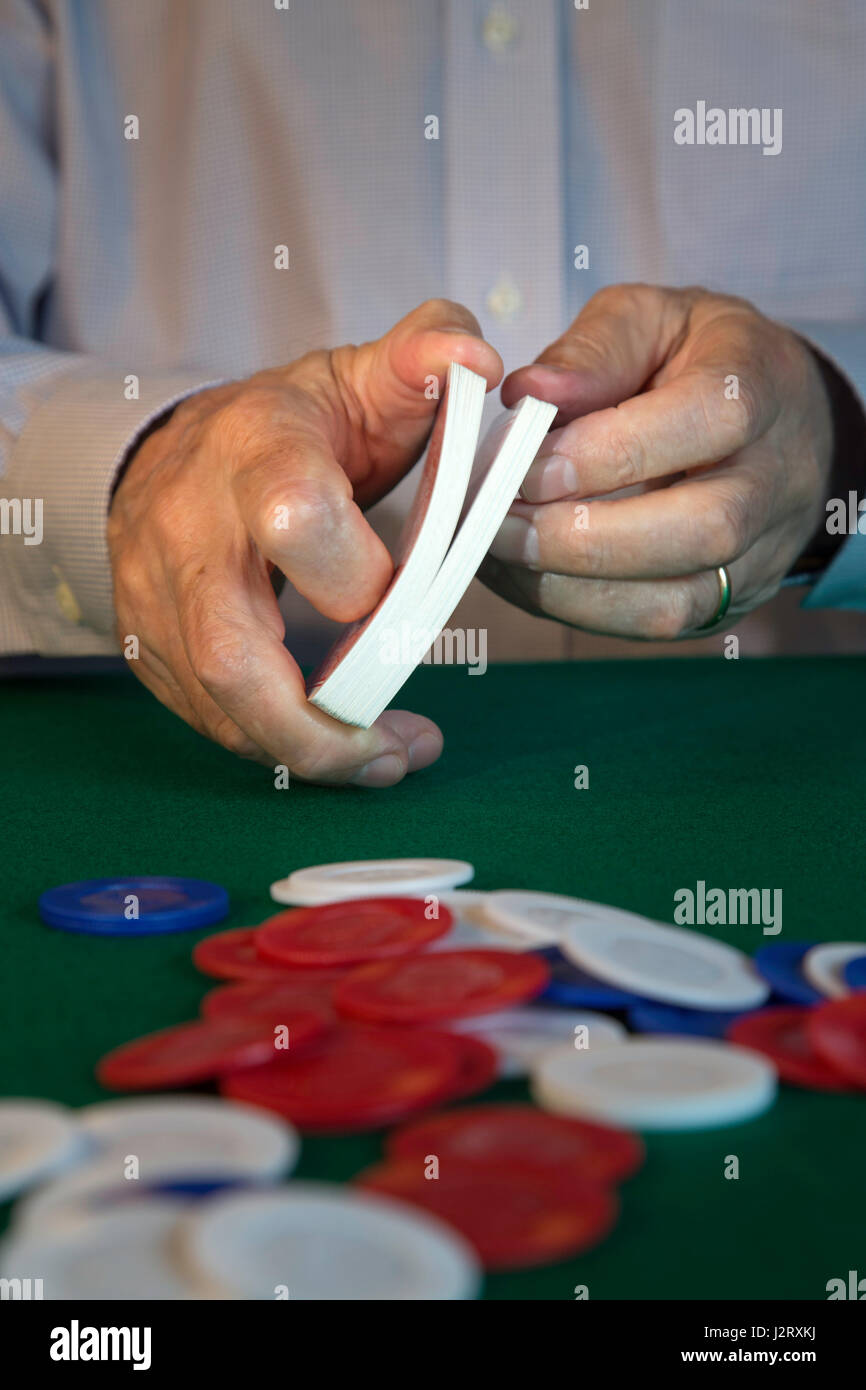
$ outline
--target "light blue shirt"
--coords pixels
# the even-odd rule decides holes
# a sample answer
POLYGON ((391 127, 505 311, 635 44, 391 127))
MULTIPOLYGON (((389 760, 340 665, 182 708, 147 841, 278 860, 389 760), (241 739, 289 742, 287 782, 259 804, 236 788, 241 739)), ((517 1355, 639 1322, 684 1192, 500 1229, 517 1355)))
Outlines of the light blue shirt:
MULTIPOLYGON (((861 0, 590 0, 586 10, 564 0, 292 0, 288 9, 259 0, 0 0, 0 495, 44 502, 42 544, 0 535, 0 651, 79 655, 115 651, 104 518, 118 462, 143 426, 174 400, 209 381, 289 361, 313 347, 378 336, 422 299, 441 294, 469 305, 511 369, 534 358, 602 284, 637 279, 673 285, 696 283, 742 295, 812 338, 866 397, 866 7, 861 0), (677 144, 675 112, 706 107, 781 110, 781 150, 768 156, 759 145, 677 144), (288 247, 288 270, 274 266, 280 246, 288 247), (576 268, 578 246, 587 247, 588 267, 576 268)), ((866 537, 854 536, 812 592, 808 604, 866 609, 866 537)))

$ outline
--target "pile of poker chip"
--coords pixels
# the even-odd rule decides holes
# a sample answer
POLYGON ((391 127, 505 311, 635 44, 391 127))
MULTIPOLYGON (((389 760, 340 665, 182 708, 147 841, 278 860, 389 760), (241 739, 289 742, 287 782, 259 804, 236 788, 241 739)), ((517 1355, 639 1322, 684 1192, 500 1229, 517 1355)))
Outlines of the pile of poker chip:
MULTIPOLYGON (((196 968, 219 983, 203 997, 199 1018, 123 1044, 101 1059, 95 1071, 105 1090, 138 1094, 73 1111, 46 1101, 0 1101, 0 1200, 20 1194, 0 1259, 3 1278, 42 1278, 48 1298, 456 1299, 477 1297, 485 1271, 527 1268, 575 1257, 606 1239, 618 1221, 617 1188, 643 1164, 641 1132, 699 1129, 747 1121, 773 1106, 779 1082, 821 1090, 866 1092, 866 943, 769 942, 752 957, 702 934, 578 898, 521 890, 472 891, 472 866, 460 860, 362 860, 300 869, 270 888, 282 910, 256 925, 206 936, 192 950, 196 968), (292 1178, 304 1135, 340 1135, 385 1130, 383 1159, 344 1186, 292 1178), (477 1100, 498 1078, 527 1077, 533 1104, 477 1100)), ((225 890, 193 879, 94 880, 47 891, 38 905, 44 923, 62 930, 137 935, 215 925, 229 913, 225 890)))

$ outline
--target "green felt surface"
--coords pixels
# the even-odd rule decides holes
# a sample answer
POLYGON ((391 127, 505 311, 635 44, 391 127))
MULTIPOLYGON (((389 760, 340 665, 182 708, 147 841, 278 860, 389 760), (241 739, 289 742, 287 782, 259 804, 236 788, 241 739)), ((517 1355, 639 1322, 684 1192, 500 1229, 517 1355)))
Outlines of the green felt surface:
MULTIPOLYGON (((783 889, 783 938, 866 939, 862 903, 866 659, 730 661, 719 659, 499 667, 478 678, 456 669, 424 668, 415 675, 401 702, 437 718, 446 732, 446 754, 437 766, 385 792, 295 786, 277 792, 267 771, 239 761, 197 737, 125 676, 0 686, 4 738, 0 910, 0 1094, 48 1096, 77 1106, 101 1098, 92 1070, 100 1055, 127 1038, 191 1017, 209 984, 190 965, 190 948, 203 932, 127 940, 65 934, 40 925, 35 902, 45 887, 87 877, 160 873, 211 878, 227 886, 234 906, 227 926, 254 923, 271 912, 268 883, 303 864, 364 857, 427 855, 469 858, 476 866, 476 887, 534 887, 584 896, 672 921, 674 891, 703 879, 709 886, 783 889), (589 766, 589 790, 573 789, 576 764, 589 766)), ((618 1230, 601 1248, 568 1264, 487 1279, 488 1297, 570 1299, 576 1284, 587 1284, 592 1298, 823 1298, 827 1279, 866 1268, 866 1099, 784 1089, 771 1112, 746 1125, 688 1135, 649 1136, 647 1167, 625 1187, 618 1230), (739 1181, 722 1176, 728 1154, 740 1158, 739 1181)), ((380 1137, 306 1141, 300 1174, 342 1181, 379 1156, 380 1137)), ((705 929, 752 952, 766 939, 756 925, 705 929)), ((521 1082, 498 1086, 500 1096, 524 1097, 521 1082)))

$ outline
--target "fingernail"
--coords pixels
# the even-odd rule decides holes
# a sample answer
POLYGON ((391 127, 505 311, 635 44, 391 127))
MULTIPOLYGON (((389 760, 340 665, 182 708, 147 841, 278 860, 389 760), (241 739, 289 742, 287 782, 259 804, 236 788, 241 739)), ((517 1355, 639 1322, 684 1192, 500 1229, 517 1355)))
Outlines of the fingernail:
POLYGON ((352 784, 361 786, 376 787, 390 786, 402 779, 406 769, 402 760, 394 752, 380 756, 365 765, 349 779, 352 784))
POLYGON ((525 518, 510 515, 505 518, 490 548, 492 554, 500 560, 531 566, 537 565, 539 560, 539 542, 535 526, 525 518))
POLYGON ((538 457, 531 467, 520 490, 520 495, 530 502, 545 502, 559 499, 576 493, 578 489, 577 473, 572 460, 566 456, 556 453, 538 457))
POLYGON ((441 736, 425 730, 416 737, 410 744, 408 750, 408 771, 413 772, 428 766, 438 758, 442 749, 442 741, 441 736))

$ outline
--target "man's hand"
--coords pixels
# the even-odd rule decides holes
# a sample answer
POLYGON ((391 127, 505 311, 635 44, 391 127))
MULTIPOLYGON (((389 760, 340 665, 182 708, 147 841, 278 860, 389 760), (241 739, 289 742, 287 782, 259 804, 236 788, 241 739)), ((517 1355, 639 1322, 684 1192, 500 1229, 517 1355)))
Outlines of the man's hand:
POLYGON ((198 730, 242 756, 287 766, 299 779, 387 786, 438 758, 443 740, 434 723, 404 711, 389 711, 369 731, 341 724, 307 703, 301 671, 283 645, 284 627, 269 576, 275 568, 324 615, 344 623, 361 618, 374 607, 392 576, 391 558, 361 511, 390 490, 422 453, 438 402, 425 396, 425 378, 436 376, 442 388, 449 361, 458 361, 497 384, 502 363, 466 309, 446 301, 429 301, 414 311, 377 342, 311 353, 289 366, 261 372, 246 380, 201 392, 180 404, 136 452, 114 496, 108 527, 118 634, 138 636, 141 658, 130 665, 157 698, 198 730))
POLYGON ((667 639, 699 635, 696 629, 713 618, 719 602, 718 566, 728 566, 736 618, 771 597, 823 518, 833 446, 832 415, 815 357, 792 332, 764 317, 746 301, 696 289, 670 290, 637 284, 608 288, 594 296, 564 335, 532 365, 511 373, 502 386, 507 406, 529 393, 556 403, 560 412, 491 551, 480 577, 517 605, 591 631, 634 638, 667 639), (629 495, 604 498, 619 489, 635 489, 629 495))

